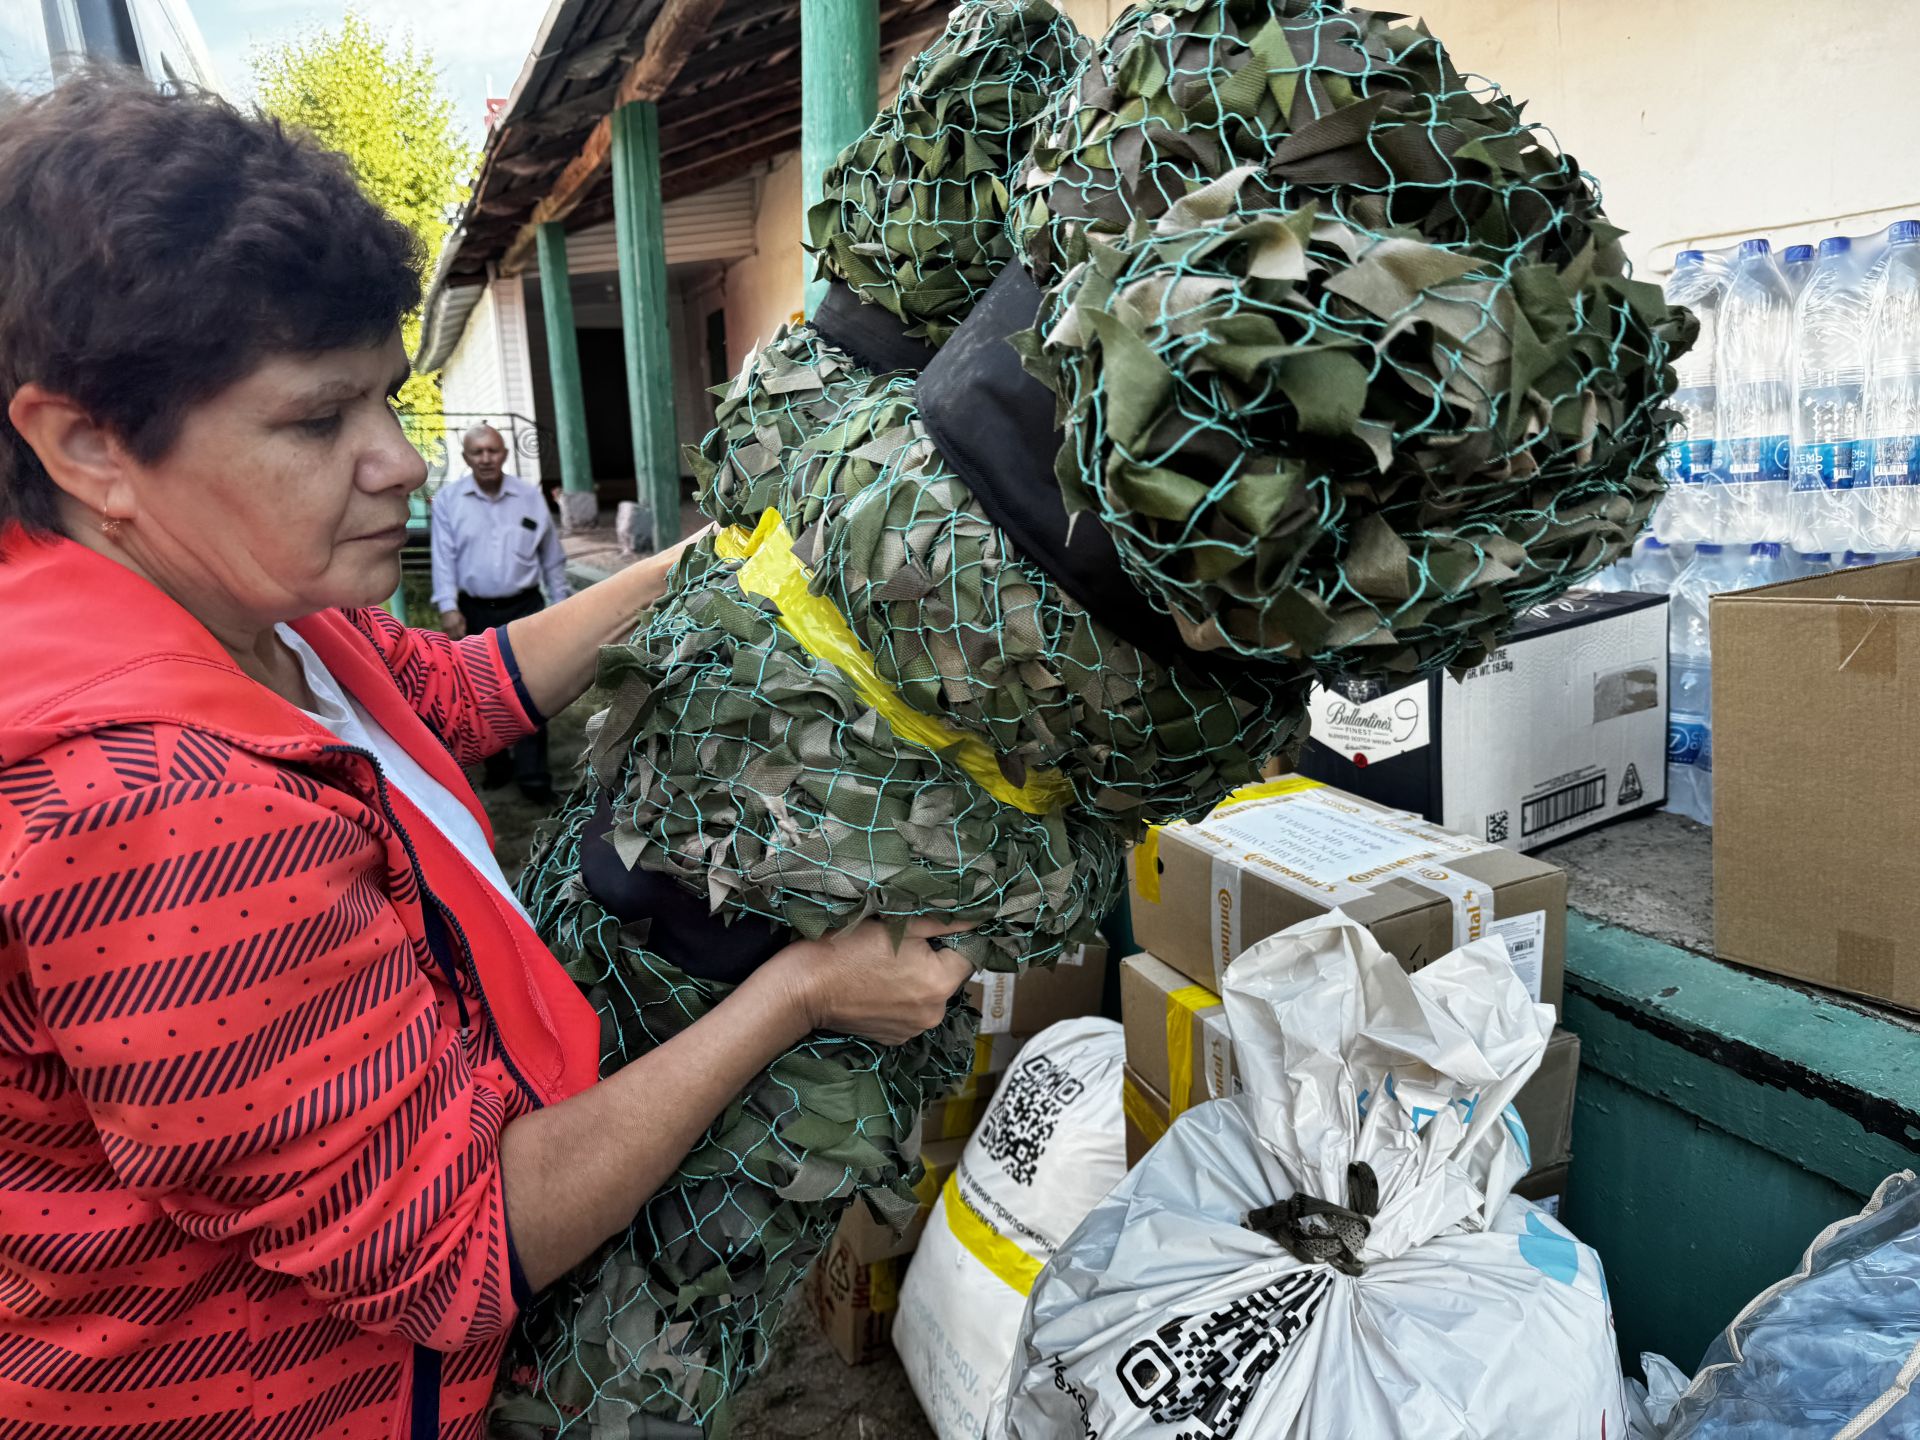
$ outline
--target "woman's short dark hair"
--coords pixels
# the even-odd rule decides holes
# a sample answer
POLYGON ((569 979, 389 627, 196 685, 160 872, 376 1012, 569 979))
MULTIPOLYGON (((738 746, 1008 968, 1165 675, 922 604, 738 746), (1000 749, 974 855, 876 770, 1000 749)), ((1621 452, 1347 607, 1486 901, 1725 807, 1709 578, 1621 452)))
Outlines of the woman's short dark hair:
POLYGON ((421 300, 421 257, 414 236, 365 197, 344 158, 203 91, 159 92, 134 77, 97 72, 76 75, 33 99, 0 99, 0 526, 16 521, 38 531, 58 531, 57 490, 39 460, 5 416, 17 389, 32 381, 77 403, 146 462, 171 448, 186 410, 237 382, 269 356, 379 343, 421 300))

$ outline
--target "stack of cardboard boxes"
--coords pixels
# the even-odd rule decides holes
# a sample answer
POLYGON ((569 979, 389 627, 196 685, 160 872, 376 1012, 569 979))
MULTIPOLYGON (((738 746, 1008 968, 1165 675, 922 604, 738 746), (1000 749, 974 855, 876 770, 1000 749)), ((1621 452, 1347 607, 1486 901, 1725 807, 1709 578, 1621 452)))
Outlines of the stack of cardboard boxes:
POLYGON ((849 1208, 833 1241, 809 1274, 809 1295, 823 1332, 848 1364, 862 1364, 887 1351, 900 1278, 907 1260, 917 1246, 935 1200, 951 1174, 1015 1053, 1029 1038, 1059 1021, 1100 1014, 1108 961, 1108 950, 1095 944, 1075 953, 1050 970, 1037 970, 1018 976, 995 974, 971 983, 968 997, 983 1015, 972 1072, 954 1093, 927 1106, 921 1117, 921 1153, 926 1172, 916 1188, 921 1208, 911 1224, 897 1237, 859 1202, 849 1208))
MULTIPOLYGON (((1120 985, 1128 1067, 1125 1092, 1129 1161, 1136 1163, 1179 1112, 1238 1088, 1232 1045, 1219 995, 1225 965, 1259 940, 1337 907, 1361 924, 1411 972, 1476 939, 1497 935, 1506 941, 1522 980, 1535 999, 1559 1009, 1565 953, 1566 876, 1550 864, 1452 832, 1300 777, 1285 777, 1236 796, 1200 825, 1165 827, 1135 851, 1132 904, 1134 934, 1146 952, 1123 961, 1120 985)), ((1579 1039, 1557 1029, 1541 1066, 1516 1102, 1530 1139, 1533 1168, 1520 1193, 1556 1208, 1566 1182, 1579 1039)))
MULTIPOLYGON (((1121 963, 1121 995, 1127 1059, 1125 1103, 1129 1163, 1136 1162, 1182 1110, 1237 1088, 1236 1068, 1219 993, 1225 965, 1262 938, 1337 907, 1362 925, 1411 972, 1483 936, 1502 937, 1531 996, 1559 1009, 1565 953, 1566 875, 1550 864, 1381 806, 1303 777, 1287 776, 1238 794, 1203 823, 1159 828, 1135 851, 1132 902, 1134 937, 1146 949, 1121 963)), ((1055 970, 974 983, 970 996, 984 1015, 973 1074, 951 1095, 923 1112, 921 1213, 899 1238, 856 1203, 811 1275, 810 1291, 822 1328, 848 1363, 860 1363, 886 1351, 900 1277, 934 1203, 1020 1044, 1056 1021, 1100 1013, 1107 955, 1102 948, 1055 970)), ((1533 1168, 1519 1192, 1556 1210, 1566 1184, 1579 1045, 1577 1036, 1556 1030, 1540 1069, 1515 1102, 1529 1135, 1533 1168)))

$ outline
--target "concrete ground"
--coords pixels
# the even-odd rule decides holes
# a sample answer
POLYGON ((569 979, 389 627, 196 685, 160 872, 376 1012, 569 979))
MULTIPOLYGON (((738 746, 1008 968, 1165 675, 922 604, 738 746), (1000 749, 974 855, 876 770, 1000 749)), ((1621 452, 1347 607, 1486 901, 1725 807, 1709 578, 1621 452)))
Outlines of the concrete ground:
MULTIPOLYGON (((768 1368, 738 1397, 732 1440, 933 1440, 899 1362, 889 1351, 882 1359, 858 1368, 846 1366, 820 1332, 802 1294, 797 1292, 782 1321, 768 1368)), ((535 826, 549 814, 548 807, 529 804, 512 785, 479 792, 495 828, 495 852, 510 879, 516 880, 527 859, 535 826)), ((564 796, 579 776, 586 721, 600 703, 591 695, 554 718, 550 728, 550 756, 556 788, 564 796)), ((469 775, 478 788, 481 778, 477 767, 469 775)))

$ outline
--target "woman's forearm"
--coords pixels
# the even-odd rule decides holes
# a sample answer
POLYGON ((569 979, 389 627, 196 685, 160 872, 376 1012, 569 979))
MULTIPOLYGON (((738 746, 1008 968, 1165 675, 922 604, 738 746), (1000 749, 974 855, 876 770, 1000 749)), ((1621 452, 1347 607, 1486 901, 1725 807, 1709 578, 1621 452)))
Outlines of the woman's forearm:
POLYGON ((639 613, 653 605, 664 592, 667 574, 688 541, 641 560, 553 606, 510 623, 507 632, 522 679, 536 707, 545 715, 555 714, 578 699, 593 681, 599 650, 628 636, 639 613))
POLYGON ((523 1272, 532 1288, 541 1289, 592 1253, 600 1243, 630 1223, 649 1197, 670 1177, 710 1123, 775 1058, 805 1037, 810 1027, 805 1005, 770 967, 756 973, 696 1024, 587 1091, 510 1123, 501 1135, 500 1154, 508 1217, 523 1272))

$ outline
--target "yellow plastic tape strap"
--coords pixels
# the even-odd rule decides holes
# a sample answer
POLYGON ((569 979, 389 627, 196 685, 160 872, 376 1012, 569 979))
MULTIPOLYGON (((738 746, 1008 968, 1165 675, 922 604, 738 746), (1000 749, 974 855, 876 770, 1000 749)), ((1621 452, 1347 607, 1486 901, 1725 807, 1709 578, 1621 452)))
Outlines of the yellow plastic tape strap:
POLYGON ((1242 787, 1232 792, 1215 807, 1216 812, 1263 800, 1324 788, 1321 782, 1298 776, 1287 776, 1242 787))
POLYGON ((898 1298, 899 1265, 897 1260, 891 1259, 872 1264, 869 1273, 869 1304, 873 1313, 889 1313, 897 1308, 898 1298))
POLYGON ((1055 770, 1034 770, 1020 786, 1012 783, 1001 770, 995 751, 985 741, 915 709, 879 674, 873 658, 831 601, 810 591, 811 572, 792 553, 792 538, 777 511, 768 509, 752 533, 736 525, 716 537, 715 549, 722 558, 744 560, 736 578, 742 591, 772 600, 780 611, 780 625, 811 654, 837 667, 863 701, 887 720, 895 734, 951 761, 998 800, 1035 815, 1059 809, 1072 798, 1071 784, 1055 770))
POLYGON ((1044 1264, 1016 1243, 994 1231, 963 1198, 958 1186, 957 1174, 949 1178, 943 1193, 946 1221, 953 1236, 991 1272, 1019 1294, 1028 1296, 1044 1264))
POLYGON ((1133 853, 1135 872, 1135 888, 1142 898, 1154 904, 1160 903, 1160 874, 1158 858, 1159 839, 1162 825, 1149 825, 1146 835, 1136 846, 1133 853))
POLYGON ((1151 1144, 1156 1143, 1166 1132, 1168 1126, 1140 1092, 1131 1078, 1123 1076, 1123 1108, 1127 1118, 1151 1144))
POLYGON ((1176 1117, 1186 1111, 1192 1103, 1193 1048, 1193 1028, 1196 1017, 1204 1011, 1221 1005, 1220 999, 1211 991, 1195 984, 1170 992, 1166 1002, 1166 1026, 1170 1071, 1170 1113, 1176 1117))
MULTIPOLYGON (((1133 852, 1135 889, 1142 898, 1151 903, 1160 904, 1160 868, 1158 859, 1161 825, 1151 825, 1133 852)), ((1326 787, 1320 782, 1297 776, 1289 776, 1242 787, 1232 792, 1215 806, 1215 812, 1258 801, 1326 787)))

